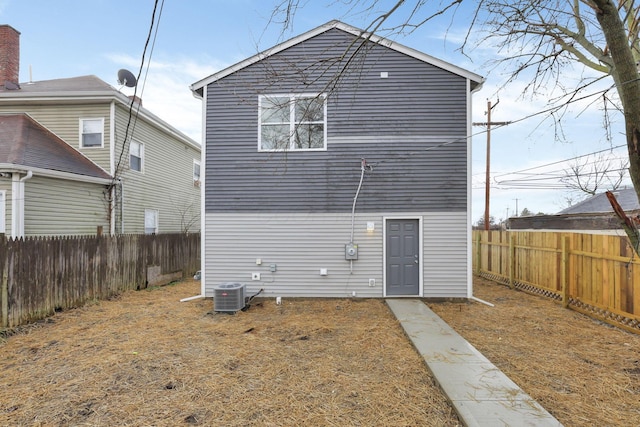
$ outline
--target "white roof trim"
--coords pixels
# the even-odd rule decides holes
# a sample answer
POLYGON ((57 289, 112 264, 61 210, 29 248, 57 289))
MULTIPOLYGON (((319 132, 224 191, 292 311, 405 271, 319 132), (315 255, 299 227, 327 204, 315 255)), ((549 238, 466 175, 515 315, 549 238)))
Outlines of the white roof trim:
POLYGON ((373 34, 365 32, 336 20, 334 20, 325 24, 248 58, 236 64, 211 75, 192 84, 190 88, 196 97, 200 98, 198 91, 209 84, 275 54, 334 28, 339 29, 352 34, 357 37, 370 40, 375 43, 389 48, 458 75, 465 78, 476 82, 481 86, 485 79, 479 75, 414 49, 373 34))
POLYGON ((35 167, 6 163, 0 163, 0 172, 18 172, 22 173, 31 170, 36 175, 45 177, 76 181, 106 185, 110 184, 113 180, 106 178, 102 178, 79 174, 35 167))

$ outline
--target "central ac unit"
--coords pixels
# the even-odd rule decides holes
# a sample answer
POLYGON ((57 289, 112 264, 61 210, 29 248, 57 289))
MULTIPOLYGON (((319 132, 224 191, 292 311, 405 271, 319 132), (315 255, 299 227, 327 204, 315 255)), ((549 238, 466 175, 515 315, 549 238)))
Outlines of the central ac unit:
POLYGON ((214 311, 219 312, 237 312, 245 307, 245 285, 238 283, 224 283, 214 287, 214 311))

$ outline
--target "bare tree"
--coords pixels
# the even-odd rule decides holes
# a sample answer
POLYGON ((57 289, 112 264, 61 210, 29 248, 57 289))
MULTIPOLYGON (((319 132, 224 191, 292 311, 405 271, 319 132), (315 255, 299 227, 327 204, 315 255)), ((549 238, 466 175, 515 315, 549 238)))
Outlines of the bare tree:
POLYGON ((601 152, 590 156, 583 156, 575 159, 568 169, 564 170, 565 176, 559 180, 571 190, 590 195, 595 195, 603 188, 612 191, 618 190, 627 174, 628 168, 628 160, 613 158, 601 152))
MULTIPOLYGON (((555 93, 554 107, 549 110, 556 124, 560 122, 569 105, 577 101, 603 102, 604 107, 618 108, 624 117, 631 180, 640 200, 640 81, 636 64, 640 58, 640 7, 631 0, 494 0, 479 0, 468 24, 467 37, 460 49, 465 53, 479 42, 470 38, 479 31, 484 34, 482 45, 494 45, 501 56, 495 65, 505 65, 510 74, 506 84, 522 78, 528 79, 527 92, 532 95, 555 93), (573 84, 565 79, 565 70, 580 66, 596 72, 573 84), (584 96, 584 90, 605 79, 613 79, 613 86, 594 97, 584 96)), ((352 15, 357 13, 370 15, 370 24, 364 30, 369 33, 374 32, 387 36, 410 33, 438 16, 450 13, 453 20, 463 0, 444 0, 436 2, 397 0, 389 4, 378 0, 350 0, 344 2, 352 15), (400 17, 399 24, 389 25, 391 16, 400 17)), ((300 0, 281 0, 273 11, 272 22, 278 22, 286 28, 291 26, 297 9, 302 6, 300 0)), ((624 228, 638 253, 640 239, 636 229, 624 228)))

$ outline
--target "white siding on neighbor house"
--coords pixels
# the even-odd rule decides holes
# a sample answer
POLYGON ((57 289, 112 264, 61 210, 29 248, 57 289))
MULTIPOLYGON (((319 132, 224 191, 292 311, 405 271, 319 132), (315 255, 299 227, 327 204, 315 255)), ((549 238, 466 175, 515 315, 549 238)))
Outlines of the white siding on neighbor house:
MULTIPOLYGON (((351 231, 351 214, 306 213, 219 214, 207 213, 206 218, 207 238, 204 243, 205 294, 209 297, 213 296, 215 286, 227 282, 246 283, 248 293, 253 294, 264 288, 262 296, 321 297, 351 297, 355 291, 357 297, 383 297, 384 278, 383 273, 383 219, 385 215, 381 213, 357 213, 354 228, 354 243, 358 244, 359 259, 353 262, 352 273, 349 261, 345 260, 344 245, 349 242, 351 231), (367 233, 367 222, 374 222, 375 230, 367 233), (252 273, 261 273, 261 281, 252 281, 252 273), (320 276, 320 268, 327 268, 328 276, 320 276), (369 279, 375 279, 375 287, 369 287, 369 279), (271 263, 276 265, 276 272, 270 272, 271 263), (263 262, 256 266, 257 258, 263 262)), ((424 297, 450 296, 465 298, 467 294, 467 280, 463 266, 467 264, 466 229, 466 213, 436 213, 394 212, 392 217, 423 218, 423 242, 424 297)))
POLYGON ((52 104, 42 105, 20 104, 0 108, 1 113, 27 113, 37 121, 67 143, 78 150, 109 173, 110 158, 109 147, 110 141, 109 137, 110 119, 110 103, 105 102, 101 104, 76 105, 70 104, 52 104), (104 148, 79 148, 80 124, 80 118, 104 118, 104 148))
POLYGON ((115 141, 115 160, 116 164, 120 161, 120 170, 122 171, 124 200, 124 221, 120 222, 119 211, 115 214, 118 216, 117 230, 127 234, 136 233, 144 233, 144 209, 158 210, 158 233, 179 232, 183 231, 196 232, 200 231, 200 188, 194 185, 193 176, 193 162, 200 159, 200 152, 196 149, 188 146, 140 118, 130 127, 128 139, 144 145, 143 172, 129 170, 129 144, 124 145, 129 110, 119 105, 115 109, 116 118, 115 141), (120 230, 122 223, 125 227, 120 230))
POLYGON ((24 220, 25 228, 25 236, 56 235, 95 235, 98 226, 102 226, 104 234, 109 232, 108 212, 108 204, 104 196, 104 185, 35 176, 25 182, 25 216, 24 220))

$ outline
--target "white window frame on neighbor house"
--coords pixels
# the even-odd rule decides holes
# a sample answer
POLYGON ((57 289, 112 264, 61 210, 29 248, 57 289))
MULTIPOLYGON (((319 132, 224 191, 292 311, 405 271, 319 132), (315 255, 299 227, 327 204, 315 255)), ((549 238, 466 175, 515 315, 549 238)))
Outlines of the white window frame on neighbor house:
POLYGON ((79 142, 80 148, 104 148, 104 118, 81 118, 79 121, 79 142), (95 140, 95 135, 99 135, 100 140, 99 144, 94 142, 87 144, 85 140, 85 135, 88 141, 92 136, 95 140))
POLYGON ((327 99, 325 94, 275 94, 273 95, 260 95, 258 102, 259 106, 258 151, 272 152, 277 151, 326 151, 327 141, 327 99), (311 117, 311 120, 305 120, 304 114, 309 109, 300 110, 299 108, 305 100, 314 103, 322 102, 321 108, 314 111, 321 113, 322 117, 311 117), (301 147, 299 137, 310 134, 307 129, 315 130, 314 135, 323 137, 321 143, 311 147, 301 147), (270 129, 272 135, 280 135, 281 142, 274 142, 272 138, 266 138, 270 129), (317 130, 322 127, 321 133, 317 130))
POLYGON ((144 172, 144 144, 134 141, 130 141, 129 148, 129 166, 130 170, 142 173, 144 172), (134 168, 132 162, 132 157, 138 158, 140 163, 140 168, 138 169, 134 168), (138 147, 138 153, 134 155, 134 147, 138 147))
POLYGON ((144 234, 157 234, 158 232, 159 214, 158 210, 152 209, 145 209, 144 214, 144 234))
POLYGON ((200 186, 201 169, 201 164, 199 160, 194 159, 193 164, 193 178, 194 186, 200 186))

